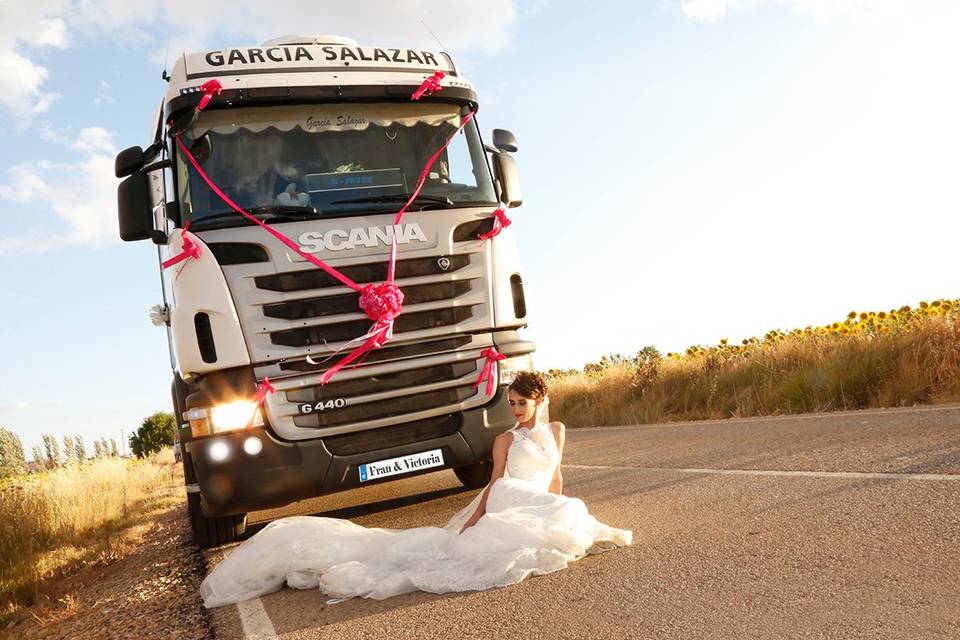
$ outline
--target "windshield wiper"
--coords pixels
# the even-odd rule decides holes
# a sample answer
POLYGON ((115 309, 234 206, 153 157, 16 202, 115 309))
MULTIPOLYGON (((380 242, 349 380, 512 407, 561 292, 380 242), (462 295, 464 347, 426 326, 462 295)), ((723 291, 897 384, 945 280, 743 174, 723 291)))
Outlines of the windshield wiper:
MULTIPOLYGON (((245 210, 262 221, 298 221, 323 216, 322 212, 314 207, 306 206, 273 205, 250 208, 245 210)), ((220 222, 228 218, 234 218, 248 223, 245 217, 233 210, 216 213, 201 217, 190 222, 193 229, 206 227, 207 223, 220 222)))
MULTIPOLYGON (((377 203, 400 202, 405 202, 410 199, 413 194, 409 193, 403 194, 390 194, 364 197, 352 199, 333 201, 332 205, 341 204, 377 203)), ((453 202, 449 197, 443 196, 435 196, 422 194, 418 194, 414 201, 422 200, 436 204, 441 204, 448 207, 454 206, 453 202)))

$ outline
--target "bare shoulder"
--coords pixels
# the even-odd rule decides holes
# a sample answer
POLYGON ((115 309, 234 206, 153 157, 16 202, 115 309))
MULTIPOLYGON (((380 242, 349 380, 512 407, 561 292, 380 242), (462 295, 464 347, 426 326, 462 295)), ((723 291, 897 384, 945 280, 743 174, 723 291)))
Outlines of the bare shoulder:
POLYGON ((562 422, 556 421, 550 423, 551 428, 555 434, 561 435, 565 433, 565 426, 562 422))
POLYGON ((494 445, 495 449, 498 446, 505 448, 510 446, 512 444, 514 436, 512 431, 507 431, 497 435, 495 438, 494 445))

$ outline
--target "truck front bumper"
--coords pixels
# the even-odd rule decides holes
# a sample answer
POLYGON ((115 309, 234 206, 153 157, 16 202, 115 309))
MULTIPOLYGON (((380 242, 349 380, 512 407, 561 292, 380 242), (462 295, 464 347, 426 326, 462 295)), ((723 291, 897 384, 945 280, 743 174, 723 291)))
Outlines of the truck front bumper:
POLYGON ((359 486, 394 480, 448 468, 470 465, 489 459, 495 437, 516 423, 509 404, 505 385, 501 385, 490 402, 481 407, 455 414, 450 418, 460 421, 459 429, 445 436, 348 455, 333 455, 322 439, 295 442, 280 440, 267 428, 230 432, 190 441, 189 451, 196 482, 202 497, 201 508, 206 517, 223 516, 282 506, 300 500, 359 486), (442 450, 444 465, 364 482, 360 478, 360 465, 435 449, 442 450), (244 444, 249 437, 259 438, 262 449, 254 454, 246 452, 244 444))

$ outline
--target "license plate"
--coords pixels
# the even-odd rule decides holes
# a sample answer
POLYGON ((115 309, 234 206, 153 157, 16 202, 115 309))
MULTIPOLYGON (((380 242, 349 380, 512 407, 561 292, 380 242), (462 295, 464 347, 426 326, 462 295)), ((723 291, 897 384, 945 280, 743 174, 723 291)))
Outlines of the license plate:
POLYGON ((444 462, 441 449, 432 450, 360 465, 359 472, 361 482, 420 470, 433 467, 443 466, 444 462))

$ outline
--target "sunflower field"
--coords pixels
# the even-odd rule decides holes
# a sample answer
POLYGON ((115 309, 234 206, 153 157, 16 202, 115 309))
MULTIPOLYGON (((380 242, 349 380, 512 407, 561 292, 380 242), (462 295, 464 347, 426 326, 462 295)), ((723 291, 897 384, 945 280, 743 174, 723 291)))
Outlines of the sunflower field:
POLYGON ((769 331, 762 337, 750 337, 736 344, 724 339, 715 345, 692 345, 681 353, 662 354, 651 345, 632 355, 613 354, 577 370, 552 370, 548 372, 552 417, 572 426, 613 425, 787 414, 822 411, 905 406, 960 401, 960 300, 941 299, 884 311, 850 311, 844 319, 827 325, 769 331))

